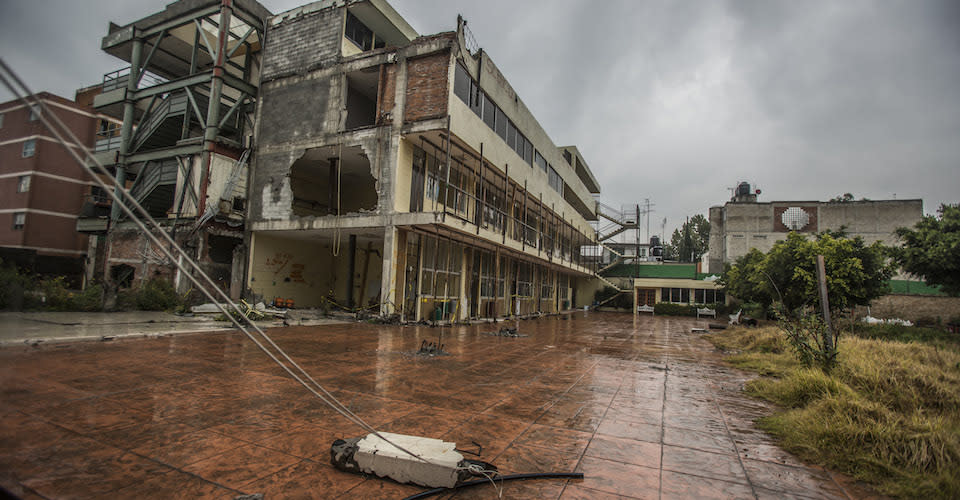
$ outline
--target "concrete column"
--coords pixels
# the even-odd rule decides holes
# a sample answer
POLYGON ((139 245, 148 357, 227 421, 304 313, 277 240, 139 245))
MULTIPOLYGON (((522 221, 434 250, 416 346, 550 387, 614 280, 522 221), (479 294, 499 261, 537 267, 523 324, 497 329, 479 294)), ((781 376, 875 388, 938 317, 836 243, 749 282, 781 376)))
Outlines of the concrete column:
MULTIPOLYGON (((395 310, 391 297, 395 296, 394 292, 399 281, 398 274, 403 272, 403 268, 398 268, 396 264, 403 259, 398 259, 398 251, 406 251, 398 245, 400 239, 395 226, 387 226, 384 230, 384 238, 382 260, 380 314, 385 315, 393 314, 395 310)), ((419 277, 417 290, 413 291, 419 298, 419 277)), ((412 319, 419 320, 415 312, 412 319)), ((419 264, 414 264, 417 268, 419 273, 419 264)), ((419 311, 419 299, 416 307, 419 311)))
POLYGON ((348 242, 348 259, 347 299, 347 307, 351 309, 355 308, 355 284, 356 260, 357 238, 355 234, 350 234, 348 242))

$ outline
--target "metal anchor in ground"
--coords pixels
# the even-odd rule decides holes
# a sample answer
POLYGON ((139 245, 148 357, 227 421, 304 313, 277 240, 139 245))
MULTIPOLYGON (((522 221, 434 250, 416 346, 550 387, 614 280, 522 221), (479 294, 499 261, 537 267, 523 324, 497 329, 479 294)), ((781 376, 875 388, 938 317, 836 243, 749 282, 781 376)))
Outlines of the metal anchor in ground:
POLYGON ((443 349, 445 345, 441 343, 437 342, 428 342, 427 340, 423 340, 417 353, 423 355, 436 355, 447 354, 443 349))

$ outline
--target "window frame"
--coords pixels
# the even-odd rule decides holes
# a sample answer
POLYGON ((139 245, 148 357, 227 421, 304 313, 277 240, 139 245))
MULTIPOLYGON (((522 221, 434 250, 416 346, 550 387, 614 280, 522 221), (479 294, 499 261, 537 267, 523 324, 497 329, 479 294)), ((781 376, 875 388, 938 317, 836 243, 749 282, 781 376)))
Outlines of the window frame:
POLYGON ((26 193, 30 191, 31 181, 32 176, 29 174, 25 175, 22 175, 18 177, 17 189, 17 193, 26 193))
POLYGON ((21 155, 22 158, 29 158, 35 156, 36 152, 36 139, 32 138, 24 141, 22 146, 21 155), (27 153, 29 148, 29 154, 27 153))
POLYGON ((12 230, 23 230, 25 226, 26 218, 26 212, 15 212, 11 215, 13 215, 13 219, 12 230))

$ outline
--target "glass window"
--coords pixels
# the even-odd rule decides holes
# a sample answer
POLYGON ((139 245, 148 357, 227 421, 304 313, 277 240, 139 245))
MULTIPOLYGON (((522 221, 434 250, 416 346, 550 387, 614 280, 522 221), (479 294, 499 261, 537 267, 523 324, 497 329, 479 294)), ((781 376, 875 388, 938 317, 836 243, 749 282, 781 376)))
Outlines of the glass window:
POLYGON ((495 131, 503 140, 507 141, 507 127, 508 121, 505 115, 502 110, 498 107, 496 107, 496 124, 495 131))
POLYGON ((698 304, 702 304, 706 303, 704 299, 704 294, 705 290, 701 289, 695 289, 694 297, 695 296, 694 302, 698 304))
POLYGON ((524 152, 523 156, 525 160, 528 164, 533 165, 533 147, 531 143, 528 139, 524 137, 524 152))
POLYGON ((539 151, 535 151, 534 156, 535 160, 535 164, 540 168, 545 171, 547 170, 547 163, 544 157, 543 158, 539 151))
POLYGON ((511 121, 507 121, 506 141, 510 148, 516 151, 516 147, 517 131, 515 125, 511 121))
POLYGON ((690 301, 690 289, 684 288, 680 289, 681 291, 680 303, 689 303, 690 301))
POLYGON ((26 158, 34 156, 35 152, 36 144, 36 139, 31 139, 24 142, 22 148, 22 157, 26 158))
POLYGON ((40 115, 39 109, 35 107, 31 107, 29 117, 29 121, 35 121, 39 119, 39 115, 40 115))
POLYGON ((454 93, 465 103, 469 105, 470 97, 471 79, 465 68, 461 65, 457 64, 455 73, 454 86, 454 93))
POLYGON ((18 230, 23 229, 25 224, 25 212, 18 212, 13 214, 13 229, 18 230))
POLYGON ((492 129, 494 129, 496 124, 496 113, 497 111, 496 106, 490 98, 486 94, 482 94, 482 103, 483 109, 482 120, 492 129))
POLYGON ((3 124, 4 114, 2 113, 0 113, 0 128, 2 128, 3 124))
POLYGON ((30 187, 31 179, 31 175, 24 175, 19 177, 18 181, 17 190, 18 193, 24 193, 29 191, 30 187))

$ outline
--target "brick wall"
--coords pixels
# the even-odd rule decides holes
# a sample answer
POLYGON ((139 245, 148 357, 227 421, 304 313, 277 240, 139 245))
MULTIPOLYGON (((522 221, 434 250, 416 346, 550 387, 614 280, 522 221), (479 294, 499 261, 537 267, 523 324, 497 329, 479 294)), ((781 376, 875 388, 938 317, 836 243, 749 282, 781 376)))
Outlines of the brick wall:
MULTIPOLYGON (((922 319, 935 321, 938 317, 945 323, 952 318, 960 317, 960 297, 927 296, 917 295, 889 295, 876 299, 871 304, 871 316, 885 319, 898 318, 915 322, 922 319)), ((866 308, 858 308, 857 314, 866 315, 866 308)))
POLYGON ((382 78, 380 84, 380 107, 377 111, 377 120, 378 124, 384 124, 384 115, 393 111, 395 106, 396 80, 396 65, 391 64, 383 66, 382 78))
POLYGON ((440 117, 446 115, 449 92, 448 85, 449 52, 445 51, 434 54, 408 60, 407 70, 408 74, 404 117, 404 121, 408 122, 440 117))
POLYGON ((339 56, 342 26, 342 8, 329 8, 299 16, 268 27, 264 49, 263 80, 267 81, 283 75, 299 74, 333 64, 339 56))

